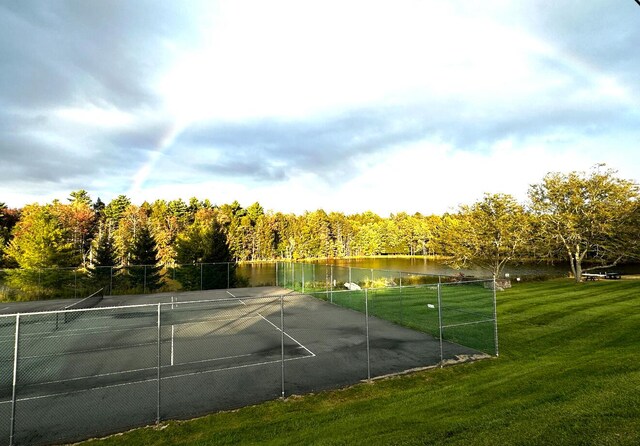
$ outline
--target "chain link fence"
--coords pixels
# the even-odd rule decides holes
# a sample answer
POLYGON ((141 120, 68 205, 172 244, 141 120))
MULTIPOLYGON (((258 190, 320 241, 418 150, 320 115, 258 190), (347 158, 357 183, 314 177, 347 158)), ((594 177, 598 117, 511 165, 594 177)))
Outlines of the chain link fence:
POLYGON ((80 298, 97 289, 104 288, 107 295, 147 294, 165 292, 188 291, 234 288, 245 286, 266 286, 274 284, 273 273, 266 281, 264 275, 256 277, 249 272, 239 272, 237 263, 222 262, 159 266, 155 265, 133 265, 117 267, 99 267, 86 269, 68 268, 22 269, 0 269, 0 301, 23 301, 49 299, 80 298))
POLYGON ((498 354, 494 281, 450 282, 444 277, 299 264, 277 264, 277 287, 194 292, 154 295, 152 304, 84 308, 80 306, 109 304, 106 288, 63 310, 0 316, 0 436, 10 444, 45 444, 70 442, 172 419, 183 419, 294 395, 336 388, 417 368, 441 365, 459 358, 498 354))
POLYGON ((479 280, 467 279, 463 276, 448 276, 325 265, 279 262, 276 267, 277 285, 310 295, 337 305, 361 312, 419 331, 435 336, 439 339, 470 347, 491 355, 498 355, 498 346, 495 292, 495 282, 489 279, 479 280))

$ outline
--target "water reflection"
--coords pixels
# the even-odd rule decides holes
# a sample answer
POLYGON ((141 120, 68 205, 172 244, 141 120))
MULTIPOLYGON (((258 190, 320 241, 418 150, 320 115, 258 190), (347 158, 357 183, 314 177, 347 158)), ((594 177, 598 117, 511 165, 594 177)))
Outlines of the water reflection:
MULTIPOLYGON (((382 270, 410 272, 438 275, 455 275, 462 273, 466 276, 471 276, 480 278, 492 276, 489 272, 480 268, 474 267, 459 269, 452 268, 441 261, 423 258, 397 257, 374 257, 370 258, 346 259, 325 259, 312 262, 320 265, 330 264, 347 267, 382 270)), ((559 277, 568 277, 570 273, 569 263, 554 263, 556 264, 538 263, 532 263, 509 265, 504 269, 504 274, 509 274, 510 278, 521 277, 525 279, 539 279, 559 277)), ((275 276, 275 263, 255 263, 238 265, 238 274, 247 279, 246 281, 253 286, 273 284, 275 276)), ((615 270, 623 274, 640 274, 640 265, 636 264, 617 266, 615 270)))

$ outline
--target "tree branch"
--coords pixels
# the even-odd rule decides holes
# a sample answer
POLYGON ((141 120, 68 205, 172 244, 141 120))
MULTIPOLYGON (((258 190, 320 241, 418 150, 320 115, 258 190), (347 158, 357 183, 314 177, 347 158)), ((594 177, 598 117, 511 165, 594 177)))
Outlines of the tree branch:
POLYGON ((624 256, 619 256, 615 261, 608 265, 604 265, 587 268, 583 269, 584 272, 600 269, 611 268, 615 266, 621 261, 624 259, 624 256))

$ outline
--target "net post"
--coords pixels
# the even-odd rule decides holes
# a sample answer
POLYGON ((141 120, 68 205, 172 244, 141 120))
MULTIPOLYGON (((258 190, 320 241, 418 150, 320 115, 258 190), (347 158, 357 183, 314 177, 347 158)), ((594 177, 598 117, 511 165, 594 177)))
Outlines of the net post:
POLYGON ((161 305, 162 304, 158 303, 157 308, 157 405, 156 424, 159 424, 161 420, 161 415, 160 411, 161 405, 161 305))
POLYGON ((15 424, 17 387, 18 369, 18 352, 19 340, 20 318, 20 313, 16 314, 15 329, 14 352, 13 374, 12 381, 12 398, 11 413, 10 436, 10 446, 14 445, 15 424))
POLYGON ((439 282, 437 286, 438 313, 439 335, 440 358, 441 358, 440 365, 441 369, 443 366, 444 357, 443 352, 443 337, 442 314, 442 307, 441 290, 440 275, 439 278, 439 282))
POLYGON ((284 341, 284 304, 283 295, 280 295, 280 322, 281 328, 280 326, 281 336, 281 398, 284 399, 285 397, 285 364, 284 341))
POLYGON ((494 332, 494 336, 495 354, 497 358, 499 355, 498 331, 497 320, 497 304, 496 277, 494 273, 493 280, 493 312, 494 332))
POLYGON ((370 348, 369 325, 368 301, 368 290, 369 289, 365 288, 365 317, 366 339, 367 363, 367 380, 371 381, 370 358, 370 348))

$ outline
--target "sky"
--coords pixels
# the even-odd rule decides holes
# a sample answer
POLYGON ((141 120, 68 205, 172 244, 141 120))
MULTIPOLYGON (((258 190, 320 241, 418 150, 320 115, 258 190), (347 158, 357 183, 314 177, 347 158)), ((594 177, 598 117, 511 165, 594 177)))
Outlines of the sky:
POLYGON ((640 7, 634 0, 546 1, 321 0, 296 1, 40 0, 0 0, 0 201, 11 207, 66 199, 71 191, 83 189, 106 203, 122 193, 139 205, 144 201, 200 198, 219 205, 237 200, 245 207, 257 201, 267 210, 298 213, 320 209, 350 214, 369 210, 384 216, 399 212, 444 213, 481 199, 484 193, 506 193, 524 202, 528 189, 550 172, 587 171, 602 162, 626 179, 640 181, 640 7))

